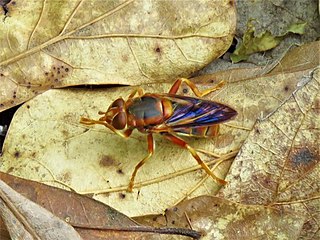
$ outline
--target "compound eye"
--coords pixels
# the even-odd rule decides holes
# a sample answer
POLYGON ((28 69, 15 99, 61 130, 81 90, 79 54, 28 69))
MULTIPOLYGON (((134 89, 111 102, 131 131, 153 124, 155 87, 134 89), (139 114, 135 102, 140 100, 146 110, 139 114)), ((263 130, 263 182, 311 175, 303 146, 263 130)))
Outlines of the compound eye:
POLYGON ((112 103, 111 108, 116 107, 122 108, 124 105, 124 100, 121 98, 120 98, 116 100, 112 103))
POLYGON ((120 130, 124 129, 126 125, 127 120, 126 117, 126 113, 122 112, 121 112, 116 115, 115 116, 112 121, 112 125, 115 129, 120 130))

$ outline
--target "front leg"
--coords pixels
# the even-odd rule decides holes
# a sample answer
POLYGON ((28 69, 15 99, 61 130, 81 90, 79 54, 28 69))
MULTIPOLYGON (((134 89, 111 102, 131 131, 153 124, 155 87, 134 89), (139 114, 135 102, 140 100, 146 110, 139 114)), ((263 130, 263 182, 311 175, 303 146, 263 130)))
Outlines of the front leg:
POLYGON ((91 125, 98 124, 103 125, 108 128, 115 133, 120 136, 124 138, 127 138, 132 134, 133 130, 134 129, 129 128, 125 130, 122 132, 116 129, 110 124, 104 121, 99 120, 95 120, 83 117, 80 119, 80 123, 87 125, 91 125))
POLYGON ((128 100, 133 98, 137 93, 139 98, 140 97, 144 95, 144 91, 143 88, 139 87, 135 89, 134 89, 128 97, 128 100))
POLYGON ((136 165, 134 170, 131 176, 130 182, 127 189, 128 192, 132 192, 134 185, 135 175, 136 177, 137 172, 148 159, 153 155, 154 151, 154 141, 153 137, 151 133, 149 133, 147 137, 148 148, 148 152, 149 152, 147 156, 143 159, 136 165))

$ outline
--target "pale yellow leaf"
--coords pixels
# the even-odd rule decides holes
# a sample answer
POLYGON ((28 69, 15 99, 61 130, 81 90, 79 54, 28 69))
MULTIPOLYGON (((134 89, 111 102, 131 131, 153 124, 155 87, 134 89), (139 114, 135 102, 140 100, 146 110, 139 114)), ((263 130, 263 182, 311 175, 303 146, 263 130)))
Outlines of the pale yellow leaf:
POLYGON ((9 11, 5 20, 0 22, 0 111, 19 104, 48 89, 81 84, 119 84, 136 85, 144 83, 159 81, 169 81, 179 76, 188 76, 225 52, 231 44, 235 28, 235 8, 232 2, 227 0, 215 1, 177 1, 171 0, 161 1, 139 0, 99 1, 69 0, 49 1, 13 1, 7 5, 9 11))

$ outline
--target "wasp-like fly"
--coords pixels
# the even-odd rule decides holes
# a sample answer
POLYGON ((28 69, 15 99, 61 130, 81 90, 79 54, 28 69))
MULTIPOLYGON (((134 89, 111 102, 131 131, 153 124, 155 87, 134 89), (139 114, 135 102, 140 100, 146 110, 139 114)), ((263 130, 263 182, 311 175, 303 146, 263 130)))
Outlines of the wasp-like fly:
POLYGON ((148 155, 137 164, 131 176, 130 182, 128 186, 128 191, 132 191, 136 174, 138 170, 154 153, 154 145, 153 134, 158 133, 174 143, 188 150, 205 171, 215 180, 221 184, 226 184, 224 180, 217 177, 201 159, 194 148, 193 148, 177 135, 192 137, 198 137, 209 138, 218 134, 218 124, 234 118, 238 113, 230 107, 223 104, 198 98, 183 96, 176 94, 182 82, 186 83, 197 97, 202 97, 221 88, 225 82, 221 82, 216 86, 202 92, 188 79, 182 78, 175 81, 168 94, 143 93, 143 89, 139 88, 135 90, 131 93, 126 101, 122 98, 117 99, 111 104, 106 112, 99 112, 102 117, 98 120, 94 120, 82 117, 80 122, 87 125, 100 124, 105 126, 117 134, 125 138, 129 137, 133 131, 135 129, 147 135, 148 151, 148 155))

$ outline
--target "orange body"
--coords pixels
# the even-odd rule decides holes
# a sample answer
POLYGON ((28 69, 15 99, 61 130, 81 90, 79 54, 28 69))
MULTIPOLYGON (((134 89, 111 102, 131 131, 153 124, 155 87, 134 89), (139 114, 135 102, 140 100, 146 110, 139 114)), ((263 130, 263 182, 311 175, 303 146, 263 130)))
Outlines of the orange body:
POLYGON ((185 82, 191 89, 197 97, 201 97, 222 87, 223 83, 218 84, 217 86, 201 93, 194 84, 189 79, 178 79, 171 88, 168 94, 144 94, 142 89, 135 90, 129 96, 127 101, 121 98, 114 101, 110 106, 106 112, 98 112, 103 115, 99 120, 94 120, 86 118, 81 118, 81 123, 88 125, 97 124, 102 124, 119 135, 126 138, 130 136, 133 130, 136 129, 141 132, 147 134, 148 149, 149 155, 138 163, 131 177, 128 190, 132 191, 134 183, 134 179, 138 169, 150 158, 154 151, 154 142, 152 134, 159 133, 172 142, 188 150, 207 173, 213 178, 221 184, 225 184, 225 181, 215 176, 204 162, 200 158, 194 149, 183 140, 176 135, 192 136, 199 137, 211 137, 217 134, 218 130, 218 125, 233 118, 238 114, 235 110, 226 105, 212 101, 191 97, 175 95, 182 82, 185 82), (135 97, 136 93, 139 96, 135 97))

